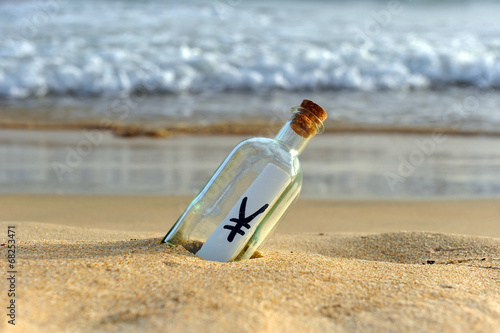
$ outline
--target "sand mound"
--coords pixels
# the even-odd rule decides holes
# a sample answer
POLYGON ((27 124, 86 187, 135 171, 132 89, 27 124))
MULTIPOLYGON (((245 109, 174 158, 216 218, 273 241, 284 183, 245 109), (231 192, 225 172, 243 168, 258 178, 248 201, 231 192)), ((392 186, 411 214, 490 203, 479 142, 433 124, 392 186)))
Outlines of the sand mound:
POLYGON ((363 235, 357 234, 327 234, 323 233, 309 234, 305 237, 304 242, 300 242, 296 235, 278 235, 267 248, 274 248, 278 250, 288 249, 292 251, 321 254, 327 256, 410 264, 454 264, 475 261, 488 261, 493 257, 500 258, 500 240, 494 238, 423 232, 400 232, 396 233, 370 234, 363 235))
MULTIPOLYGON (((13 327, 2 320, 4 330, 15 332, 96 332, 104 331, 129 332, 161 332, 172 330, 183 332, 305 332, 376 332, 385 331, 412 332, 496 332, 500 326, 500 239, 443 234, 423 233, 351 234, 313 234, 277 235, 270 241, 261 258, 232 263, 219 263, 204 261, 180 248, 174 248, 158 243, 163 234, 107 231, 33 223, 16 223, 18 272, 17 325, 13 327)), ((6 281, 2 280, 2 291, 8 290, 6 281)), ((7 223, 0 226, 5 231, 7 223)), ((2 245, 6 241, 2 234, 2 245)))

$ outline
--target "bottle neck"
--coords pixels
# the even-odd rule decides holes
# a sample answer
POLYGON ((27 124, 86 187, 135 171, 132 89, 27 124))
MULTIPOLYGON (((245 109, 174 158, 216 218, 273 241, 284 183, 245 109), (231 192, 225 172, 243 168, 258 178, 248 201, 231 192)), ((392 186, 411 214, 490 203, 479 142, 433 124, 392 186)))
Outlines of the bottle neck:
POLYGON ((298 155, 301 153, 314 136, 313 134, 308 137, 304 137, 298 134, 291 128, 292 120, 289 120, 281 129, 278 133, 274 139, 284 144, 291 150, 293 154, 298 155))
POLYGON ((302 107, 293 107, 291 110, 293 114, 290 120, 283 126, 274 139, 284 144, 291 150, 293 154, 299 155, 315 135, 322 133, 324 129, 323 124, 320 119, 316 117, 313 113, 302 107))

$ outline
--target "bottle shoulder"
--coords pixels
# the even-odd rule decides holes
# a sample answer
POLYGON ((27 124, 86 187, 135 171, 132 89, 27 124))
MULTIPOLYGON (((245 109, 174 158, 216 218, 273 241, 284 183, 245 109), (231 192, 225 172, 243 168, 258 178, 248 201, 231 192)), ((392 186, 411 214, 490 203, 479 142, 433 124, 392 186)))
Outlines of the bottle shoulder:
POLYGON ((298 155, 291 150, 288 146, 277 140, 268 138, 260 137, 252 137, 254 138, 249 138, 242 141, 235 147, 235 150, 243 148, 250 148, 263 151, 268 151, 272 153, 279 151, 283 154, 287 154, 291 157, 298 159, 298 155))
POLYGON ((274 139, 257 137, 243 140, 235 147, 231 155, 237 158, 243 155, 245 160, 249 161, 258 161, 257 163, 263 165, 269 163, 279 165, 284 169, 288 170, 292 174, 297 174, 300 169, 300 162, 297 155, 281 142, 274 139))
POLYGON ((275 140, 273 139, 262 137, 251 137, 241 141, 237 146, 237 147, 241 145, 267 145, 274 144, 275 140))

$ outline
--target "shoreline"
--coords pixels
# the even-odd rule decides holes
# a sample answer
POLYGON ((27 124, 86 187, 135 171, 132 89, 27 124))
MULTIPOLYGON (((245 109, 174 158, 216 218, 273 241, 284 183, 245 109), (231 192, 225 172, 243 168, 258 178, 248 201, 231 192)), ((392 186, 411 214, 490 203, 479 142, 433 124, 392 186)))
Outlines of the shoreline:
MULTIPOLYGON (((246 135, 255 136, 271 134, 277 132, 286 121, 280 122, 269 118, 269 120, 245 121, 213 121, 207 124, 199 121, 194 123, 187 121, 167 121, 147 122, 139 120, 125 123, 107 120, 104 124, 100 120, 92 121, 70 122, 32 122, 26 121, 20 122, 0 120, 0 130, 62 131, 98 130, 111 133, 117 137, 131 138, 136 137, 159 138, 167 138, 185 135, 200 136, 233 136, 246 135)), ((431 135, 435 134, 462 137, 487 137, 496 138, 500 137, 500 131, 472 129, 461 129, 454 127, 448 127, 436 126, 432 127, 418 126, 411 127, 400 125, 392 126, 342 123, 326 120, 324 134, 334 135, 345 134, 359 134, 374 135, 378 134, 397 135, 431 135)))
POLYGON ((102 96, 49 96, 16 100, 0 100, 1 128, 74 129, 110 129, 120 136, 137 136, 166 137, 183 133, 228 134, 243 134, 254 135, 262 132, 262 128, 273 132, 290 118, 290 108, 305 98, 315 101, 330 113, 325 123, 326 133, 393 133, 428 134, 436 130, 449 135, 486 135, 494 137, 500 136, 495 115, 500 103, 500 90, 478 90, 473 87, 438 87, 431 89, 402 91, 394 90, 359 91, 355 90, 316 90, 294 91, 271 90, 261 91, 223 91, 206 93, 168 94, 137 96, 133 94, 102 96), (471 97, 475 97, 477 105, 467 105, 471 97))

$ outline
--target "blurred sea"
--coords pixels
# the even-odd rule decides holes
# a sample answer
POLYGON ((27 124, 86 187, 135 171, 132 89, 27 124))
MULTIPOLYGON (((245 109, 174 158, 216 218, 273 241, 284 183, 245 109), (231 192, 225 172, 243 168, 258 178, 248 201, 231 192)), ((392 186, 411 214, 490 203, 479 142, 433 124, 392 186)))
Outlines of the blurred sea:
POLYGON ((126 193, 192 195, 201 188, 221 160, 242 137, 176 137, 166 140, 115 138, 112 133, 97 131, 104 118, 117 134, 128 135, 141 127, 165 132, 175 126, 189 133, 227 133, 229 128, 238 134, 272 135, 288 118, 290 107, 299 104, 304 97, 314 100, 329 112, 325 130, 332 132, 365 132, 318 137, 301 157, 304 167, 304 193, 305 197, 346 199, 415 198, 479 198, 500 196, 500 41, 500 2, 480 0, 443 0, 439 1, 395 0, 338 1, 245 0, 175 1, 90 0, 0 0, 0 193, 126 193), (433 130, 447 134, 445 142, 431 143, 433 130), (26 131, 19 128, 69 129, 65 131, 26 131), (94 143, 95 135, 102 135, 102 142, 94 143), (393 185, 389 175, 400 176, 393 185), (407 167, 411 158, 419 165, 407 167))
POLYGON ((331 126, 402 128, 452 128, 459 132, 500 134, 500 3, 492 1, 292 1, 225 0, 202 1, 50 0, 0 1, 0 125, 7 126, 48 122, 88 124, 103 117, 129 122, 187 121, 204 122, 215 120, 268 120, 307 97, 313 99, 330 111, 331 126))

